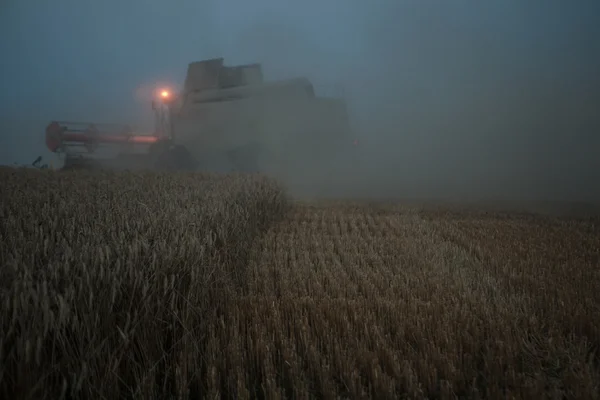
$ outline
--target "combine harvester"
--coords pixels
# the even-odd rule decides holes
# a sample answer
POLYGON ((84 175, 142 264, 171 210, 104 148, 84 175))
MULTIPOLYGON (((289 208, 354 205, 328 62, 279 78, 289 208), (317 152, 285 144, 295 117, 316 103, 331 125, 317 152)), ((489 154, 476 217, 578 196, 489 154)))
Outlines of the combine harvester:
POLYGON ((84 168, 155 169, 195 170, 225 172, 233 171, 269 173, 281 177, 287 173, 294 174, 309 169, 323 174, 334 159, 349 161, 356 141, 352 136, 345 102, 341 99, 317 97, 309 80, 301 78, 265 83, 260 64, 225 67, 221 58, 189 63, 183 91, 177 95, 168 89, 159 90, 152 105, 155 116, 155 128, 153 134, 141 134, 124 125, 52 121, 46 128, 46 143, 50 151, 61 154, 64 159, 64 169, 84 168))

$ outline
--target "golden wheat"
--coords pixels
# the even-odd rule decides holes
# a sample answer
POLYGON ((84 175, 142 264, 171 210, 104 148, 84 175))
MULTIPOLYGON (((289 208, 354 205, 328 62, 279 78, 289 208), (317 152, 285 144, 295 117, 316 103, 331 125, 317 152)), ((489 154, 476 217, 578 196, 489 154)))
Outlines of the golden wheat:
POLYGON ((597 221, 468 211, 432 210, 414 206, 337 203, 288 204, 281 189, 270 180, 256 176, 234 175, 222 177, 195 174, 99 173, 55 174, 51 172, 0 169, 3 193, 0 208, 1 313, 0 350, 0 396, 7 398, 73 396, 79 398, 382 398, 600 398, 600 232, 597 221))
POLYGON ((0 285, 1 290, 0 385, 2 398, 54 398, 75 395, 79 398, 157 397, 167 395, 181 395, 188 390, 200 387, 202 343, 209 332, 205 314, 240 283, 239 270, 257 232, 268 222, 282 213, 285 202, 281 191, 274 183, 264 178, 237 175, 218 177, 209 175, 133 173, 54 173, 50 171, 4 169, 0 169, 2 200, 0 207, 0 285))

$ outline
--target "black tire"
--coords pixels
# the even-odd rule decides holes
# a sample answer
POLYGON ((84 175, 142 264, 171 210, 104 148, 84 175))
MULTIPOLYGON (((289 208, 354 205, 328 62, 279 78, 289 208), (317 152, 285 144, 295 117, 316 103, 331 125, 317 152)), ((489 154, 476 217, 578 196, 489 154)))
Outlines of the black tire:
POLYGON ((185 147, 180 145, 176 145, 166 149, 161 153, 155 155, 155 167, 160 170, 167 170, 171 171, 180 170, 195 170, 198 165, 196 161, 185 147))

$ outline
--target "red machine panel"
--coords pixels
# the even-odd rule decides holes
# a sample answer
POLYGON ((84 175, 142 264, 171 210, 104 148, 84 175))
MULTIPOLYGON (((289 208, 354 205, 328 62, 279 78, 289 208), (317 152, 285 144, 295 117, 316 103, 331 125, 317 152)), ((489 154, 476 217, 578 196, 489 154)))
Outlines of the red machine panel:
POLYGON ((82 123, 53 121, 46 127, 46 144, 49 150, 53 152, 57 152, 67 146, 84 146, 89 152, 93 152, 99 144, 144 144, 148 145, 158 142, 160 137, 152 135, 135 135, 127 125, 102 124, 82 123))

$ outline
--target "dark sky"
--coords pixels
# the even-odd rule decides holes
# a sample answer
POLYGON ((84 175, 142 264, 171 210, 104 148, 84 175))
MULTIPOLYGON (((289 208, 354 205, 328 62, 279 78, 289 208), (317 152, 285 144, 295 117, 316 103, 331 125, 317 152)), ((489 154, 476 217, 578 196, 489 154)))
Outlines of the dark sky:
POLYGON ((377 156, 368 163, 373 175, 379 176, 384 187, 396 180, 428 182, 425 186, 501 194, 505 192, 543 198, 600 199, 600 2, 592 0, 404 1, 306 0, 302 2, 222 0, 176 0, 168 1, 0 0, 0 163, 29 162, 44 151, 43 128, 52 119, 128 122, 150 130, 152 121, 148 94, 159 81, 181 85, 189 62, 223 55, 228 63, 262 62, 268 79, 307 75, 325 94, 333 87, 344 86, 362 142, 377 156))

